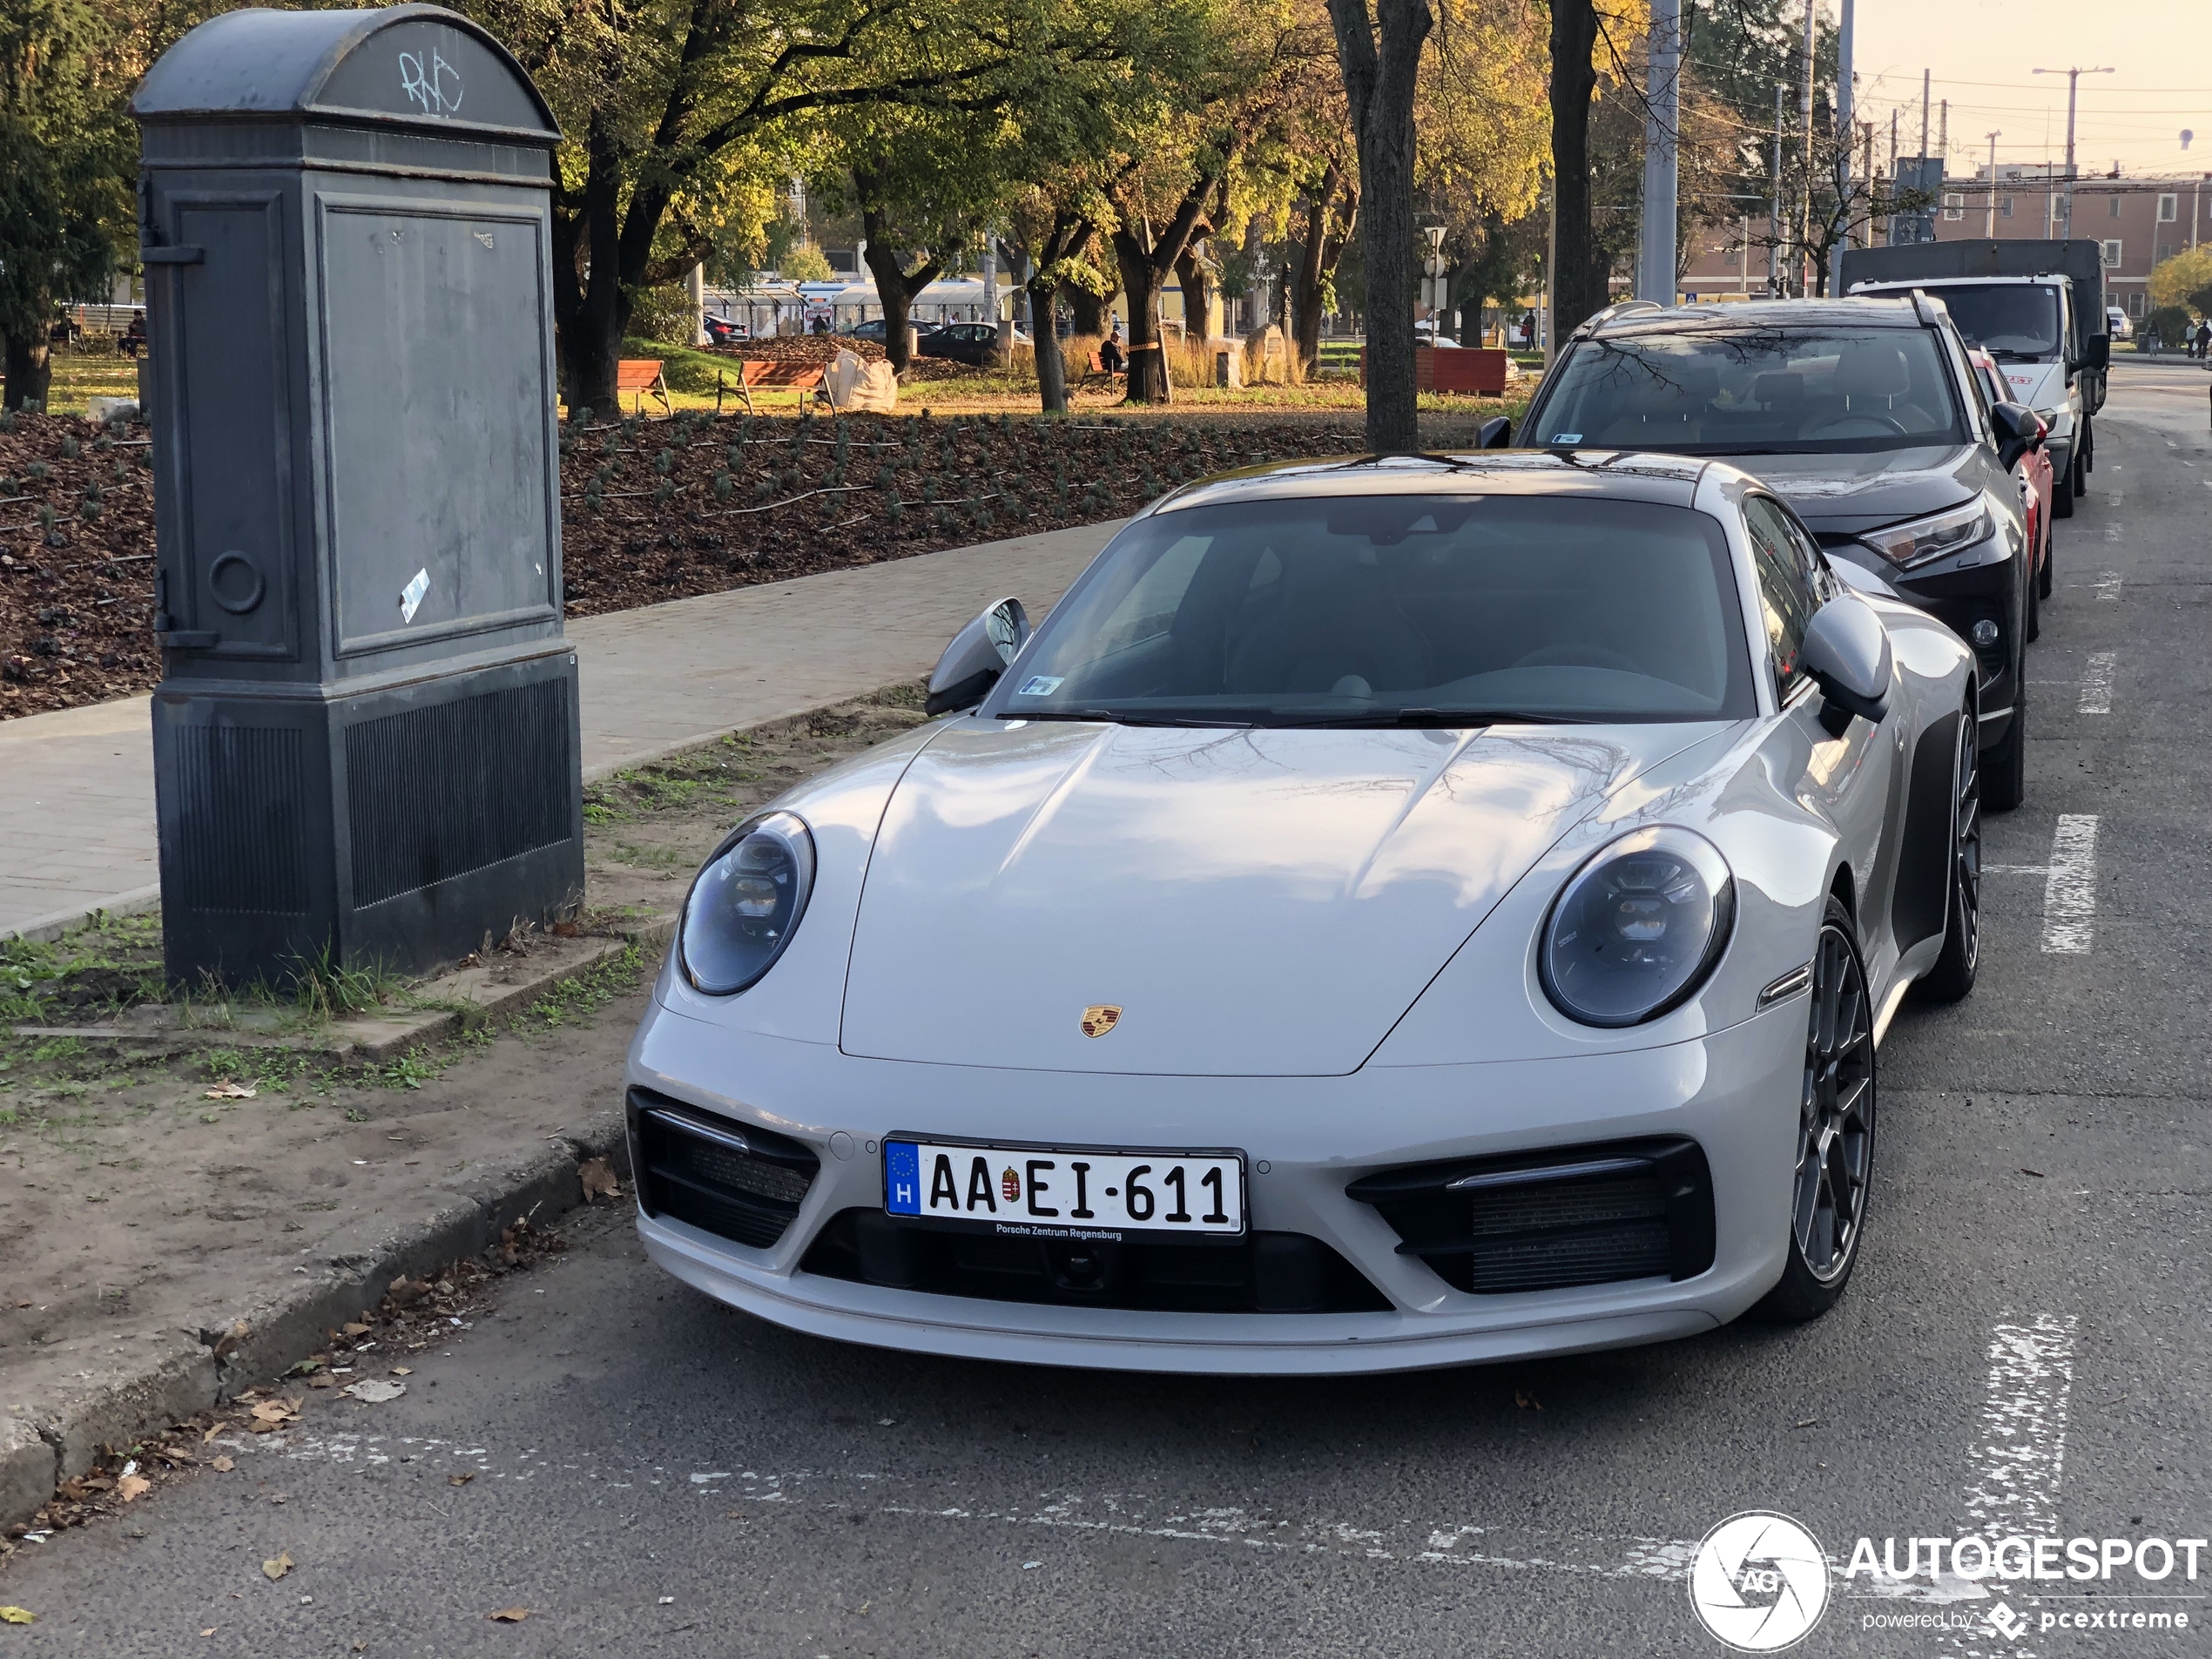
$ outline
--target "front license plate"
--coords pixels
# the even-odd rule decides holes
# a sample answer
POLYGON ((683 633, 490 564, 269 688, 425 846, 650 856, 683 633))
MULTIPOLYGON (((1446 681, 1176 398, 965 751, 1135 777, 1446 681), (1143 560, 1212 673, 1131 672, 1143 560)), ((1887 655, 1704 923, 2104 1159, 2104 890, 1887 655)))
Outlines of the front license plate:
POLYGON ((1011 1236, 1053 1238, 1118 1237, 1131 1234, 1239 1237, 1246 1231, 1244 1160, 1239 1152, 1128 1151, 889 1140, 885 1141, 886 1211, 894 1216, 1011 1236))

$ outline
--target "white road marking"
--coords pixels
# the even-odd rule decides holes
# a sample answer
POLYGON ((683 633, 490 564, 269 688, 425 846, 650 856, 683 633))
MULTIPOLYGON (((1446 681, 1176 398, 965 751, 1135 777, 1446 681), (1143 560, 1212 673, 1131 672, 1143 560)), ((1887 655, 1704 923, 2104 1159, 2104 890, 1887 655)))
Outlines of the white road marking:
POLYGON ((2122 539, 2122 526, 2114 523, 2106 528, 2105 534, 2108 541, 2117 542, 2122 539))
POLYGON ((2057 820, 2047 880, 2042 950, 2047 954, 2089 954, 2094 941, 2095 907, 2095 847, 2099 817, 2094 814, 2061 814, 2057 820))
POLYGON ((2110 713, 2116 665, 2116 651, 2093 652, 2088 658, 2081 684, 2078 713, 2104 715, 2110 713))
POLYGON ((2122 583, 2121 573, 2108 570, 2101 573, 2098 581, 2094 584, 2098 598, 2102 601, 2117 601, 2122 583))
POLYGON ((2049 866, 2006 865, 1984 864, 1981 872, 1983 875, 2027 875, 2048 876, 2049 866))
MULTIPOLYGON (((2076 1318, 2044 1313, 2029 1321, 1997 1324, 1987 1349, 1986 1393, 1970 1448, 1964 1533, 1991 1539, 2016 1535, 2033 1537, 2058 1535, 2057 1502, 2063 1473, 2076 1318)), ((2024 1629, 2011 1637, 1993 1640, 1994 1630, 1947 1633, 1944 1646, 1968 1655, 2028 1654, 2033 1650, 2017 1645, 2024 1629)), ((1938 1591, 1966 1583, 1943 1575, 1937 1581, 1938 1591)))

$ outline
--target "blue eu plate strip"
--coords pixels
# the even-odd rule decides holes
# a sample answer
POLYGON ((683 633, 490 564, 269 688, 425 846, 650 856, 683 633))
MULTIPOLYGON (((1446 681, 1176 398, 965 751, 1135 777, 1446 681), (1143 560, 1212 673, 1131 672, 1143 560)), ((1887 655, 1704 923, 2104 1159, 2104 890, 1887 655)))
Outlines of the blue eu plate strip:
POLYGON ((884 1145, 886 1179, 887 1211, 892 1214, 915 1215, 921 1213, 918 1148, 915 1143, 887 1140, 884 1145))

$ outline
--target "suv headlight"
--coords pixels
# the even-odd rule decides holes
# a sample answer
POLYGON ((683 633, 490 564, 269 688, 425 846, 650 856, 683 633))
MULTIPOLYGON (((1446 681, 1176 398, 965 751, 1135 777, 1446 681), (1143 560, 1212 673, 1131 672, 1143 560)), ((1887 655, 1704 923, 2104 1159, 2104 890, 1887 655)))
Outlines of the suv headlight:
POLYGON ((678 934, 678 962, 690 984, 704 994, 721 995, 742 991, 759 981, 780 955, 802 918, 811 891, 816 863, 810 833, 802 820, 788 812, 772 812, 739 827, 706 863, 687 898, 678 934))
POLYGON ((1899 568, 1910 569, 1973 545, 1991 535, 1994 524, 1986 503, 1977 500, 1940 514, 1861 534, 1858 538, 1899 568))
POLYGON ((1645 1022, 1680 1006, 1708 976, 1726 948, 1736 911, 1732 874, 1718 850, 1701 836, 1670 826, 1636 830, 1599 850, 1563 887, 1547 921, 1540 957, 1541 979, 1547 995, 1561 1013, 1583 1024, 1619 1028, 1645 1022))

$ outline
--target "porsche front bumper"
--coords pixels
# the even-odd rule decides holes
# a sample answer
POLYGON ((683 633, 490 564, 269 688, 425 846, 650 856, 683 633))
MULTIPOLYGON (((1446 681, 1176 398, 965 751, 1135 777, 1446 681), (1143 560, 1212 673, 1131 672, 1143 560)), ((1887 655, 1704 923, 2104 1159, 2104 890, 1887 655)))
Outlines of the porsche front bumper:
POLYGON ((914 1352, 1043 1364, 1178 1372, 1292 1374, 1397 1371, 1629 1345, 1706 1332, 1740 1315, 1777 1282, 1784 1265, 1805 1029, 1802 995, 1711 1036, 1655 1049, 1566 1058, 1427 1067, 1371 1066, 1339 1078, 1172 1077, 961 1068, 855 1059, 830 1046, 731 1033, 656 1005, 641 1028, 629 1059, 628 1081, 738 1129, 765 1129, 812 1150, 820 1163, 792 1221, 772 1247, 758 1250, 669 1216, 638 1215, 639 1233, 652 1260, 708 1295, 777 1323, 818 1335, 914 1352), (1251 1229, 1319 1239, 1378 1291, 1376 1312, 1199 1313, 932 1293, 805 1271, 800 1261, 840 1213, 882 1207, 881 1139, 902 1132, 976 1142, 1241 1149, 1247 1157, 1251 1229), (1686 1137, 1703 1151, 1714 1206, 1711 1266, 1698 1273, 1490 1295, 1456 1289, 1402 1244, 1378 1210, 1345 1191, 1361 1176, 1433 1162, 1559 1150, 1645 1137, 1686 1137))

